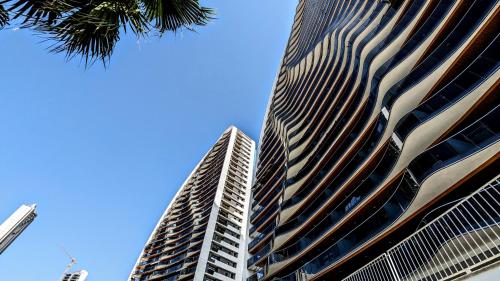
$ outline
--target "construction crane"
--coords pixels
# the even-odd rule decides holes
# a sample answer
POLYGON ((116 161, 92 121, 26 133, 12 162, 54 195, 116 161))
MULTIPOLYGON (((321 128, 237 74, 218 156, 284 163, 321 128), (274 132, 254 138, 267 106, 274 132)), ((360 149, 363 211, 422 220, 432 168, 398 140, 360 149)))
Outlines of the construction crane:
POLYGON ((68 257, 71 261, 70 262, 66 267, 62 275, 62 278, 64 278, 64 277, 77 262, 77 260, 69 254, 69 253, 62 245, 61 248, 63 251, 68 257))

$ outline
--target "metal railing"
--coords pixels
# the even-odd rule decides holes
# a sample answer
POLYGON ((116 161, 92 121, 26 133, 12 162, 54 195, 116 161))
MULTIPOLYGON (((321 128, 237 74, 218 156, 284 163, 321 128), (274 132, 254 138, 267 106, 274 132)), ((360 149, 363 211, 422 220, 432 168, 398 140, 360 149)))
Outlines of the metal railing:
POLYGON ((500 258, 500 177, 497 178, 461 201, 450 209, 386 252, 347 277, 343 281, 354 281, 365 280, 376 281, 441 280, 454 278, 468 274, 473 270, 500 258))

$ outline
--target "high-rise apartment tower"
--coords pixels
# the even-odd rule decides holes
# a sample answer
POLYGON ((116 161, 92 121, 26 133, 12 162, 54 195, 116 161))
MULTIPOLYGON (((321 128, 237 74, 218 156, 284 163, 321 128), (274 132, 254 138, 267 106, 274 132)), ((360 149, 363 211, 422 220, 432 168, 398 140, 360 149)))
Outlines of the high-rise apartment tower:
POLYGON ((60 280, 61 281, 84 281, 86 280, 88 276, 88 272, 85 270, 80 270, 70 273, 65 273, 60 280))
POLYGON ((269 102, 260 138, 256 176, 252 189, 247 267, 252 271, 247 280, 381 280, 445 280, 470 273, 498 261, 500 246, 500 196, 498 183, 500 142, 499 40, 500 14, 499 0, 300 0, 289 39, 269 102))
POLYGON ((0 225, 0 254, 4 252, 7 247, 31 224, 37 215, 36 212, 36 204, 26 206, 28 205, 21 205, 5 222, 0 225))
POLYGON ((255 146, 255 142, 235 127, 230 127, 223 134, 210 151, 206 154, 181 187, 159 221, 140 256, 128 280, 138 281, 149 280, 202 280, 219 281, 242 280, 246 267, 246 235, 249 205, 255 146))

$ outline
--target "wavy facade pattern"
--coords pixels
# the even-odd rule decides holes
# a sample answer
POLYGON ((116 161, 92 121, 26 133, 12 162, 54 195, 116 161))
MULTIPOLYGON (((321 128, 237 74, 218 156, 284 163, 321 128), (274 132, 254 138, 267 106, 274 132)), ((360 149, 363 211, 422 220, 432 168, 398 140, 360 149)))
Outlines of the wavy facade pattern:
MULTIPOLYGON (((252 272, 247 280, 341 280, 406 238, 427 221, 451 208, 453 202, 470 194, 499 175, 500 136, 499 43, 500 9, 498 0, 382 0, 300 0, 289 40, 268 106, 260 139, 256 176, 252 191, 247 268, 252 272)), ((499 223, 500 217, 497 212, 491 223, 499 223)), ((500 245, 500 232, 494 242, 500 245)))
POLYGON ((255 142, 235 127, 230 127, 223 134, 213 147, 204 157, 181 187, 167 208, 144 248, 129 278, 132 281, 157 280, 200 280, 219 281, 242 280, 245 269, 245 260, 246 234, 255 146, 255 142))

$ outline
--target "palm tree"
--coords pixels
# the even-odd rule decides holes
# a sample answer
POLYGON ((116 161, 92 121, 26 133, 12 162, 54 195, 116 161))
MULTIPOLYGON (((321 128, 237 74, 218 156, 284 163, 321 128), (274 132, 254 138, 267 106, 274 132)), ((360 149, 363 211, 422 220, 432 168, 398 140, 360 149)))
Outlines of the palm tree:
POLYGON ((200 5, 199 0, 0 0, 0 28, 8 25, 9 21, 21 28, 29 28, 45 36, 51 43, 51 51, 65 53, 68 59, 78 56, 84 57, 86 65, 101 60, 106 65, 120 37, 120 33, 130 31, 139 37, 145 37, 154 32, 160 35, 170 31, 174 32, 182 28, 192 30, 196 26, 204 25, 213 17, 213 10, 200 5))

